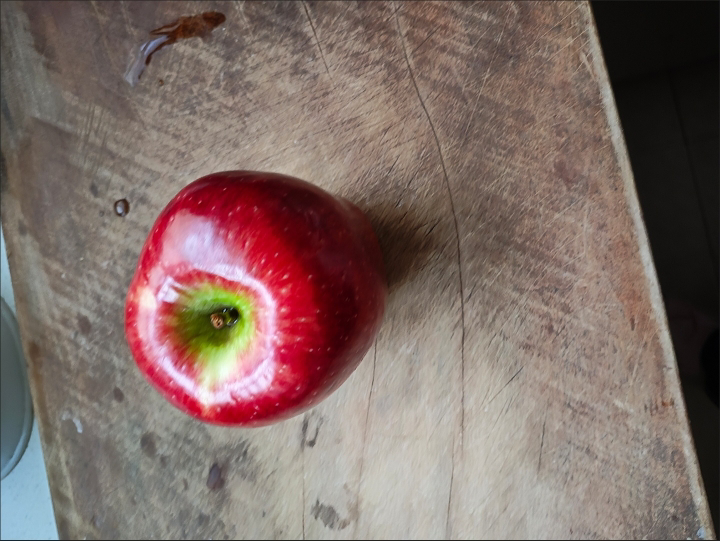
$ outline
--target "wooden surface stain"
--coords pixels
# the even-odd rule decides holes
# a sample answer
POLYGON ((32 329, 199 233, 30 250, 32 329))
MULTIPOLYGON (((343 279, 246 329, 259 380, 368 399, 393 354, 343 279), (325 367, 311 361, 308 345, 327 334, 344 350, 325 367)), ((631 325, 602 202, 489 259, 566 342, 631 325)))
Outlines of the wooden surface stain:
POLYGON ((129 206, 129 202, 125 199, 119 199, 114 204, 114 211, 117 216, 124 217, 127 215, 130 209, 129 206))

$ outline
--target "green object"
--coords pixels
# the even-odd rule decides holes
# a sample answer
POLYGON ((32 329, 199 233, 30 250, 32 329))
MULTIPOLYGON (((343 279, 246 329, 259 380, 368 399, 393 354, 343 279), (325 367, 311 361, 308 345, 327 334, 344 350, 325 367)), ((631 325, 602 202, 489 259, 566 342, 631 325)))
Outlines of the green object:
POLYGON ((203 286, 195 291, 183 291, 176 303, 174 328, 176 329, 179 341, 196 359, 200 366, 202 383, 209 386, 222 382, 236 368, 238 355, 247 349, 255 332, 255 312, 252 300, 247 296, 229 291, 216 286, 203 286), (213 325, 213 317, 218 318, 217 323, 219 328, 213 325))

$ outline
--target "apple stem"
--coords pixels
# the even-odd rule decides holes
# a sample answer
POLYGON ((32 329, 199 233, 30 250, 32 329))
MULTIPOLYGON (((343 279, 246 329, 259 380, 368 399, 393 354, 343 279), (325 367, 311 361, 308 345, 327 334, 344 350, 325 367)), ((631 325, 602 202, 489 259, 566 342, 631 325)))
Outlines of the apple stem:
POLYGON ((240 315, 237 309, 232 307, 226 307, 221 310, 213 313, 210 316, 210 322, 215 329, 221 329, 225 327, 231 327, 237 323, 240 317, 240 315))

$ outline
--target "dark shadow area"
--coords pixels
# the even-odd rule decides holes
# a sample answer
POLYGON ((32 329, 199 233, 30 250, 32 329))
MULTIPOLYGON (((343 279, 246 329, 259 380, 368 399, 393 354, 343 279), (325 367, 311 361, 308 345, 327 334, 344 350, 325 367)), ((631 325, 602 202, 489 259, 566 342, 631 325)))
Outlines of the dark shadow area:
POLYGON ((719 42, 719 2, 624 2, 592 1, 592 6, 628 150, 640 203, 664 300, 695 445, 715 527, 719 526, 720 428, 718 412, 718 282, 720 154, 719 129, 720 125, 719 42))
POLYGON ((440 249, 439 245, 440 241, 436 236, 437 228, 444 218, 439 216, 428 221, 428 215, 412 207, 398 206, 394 202, 380 203, 364 210, 378 238, 382 253, 385 266, 390 294, 414 277, 425 265, 430 258, 440 249))

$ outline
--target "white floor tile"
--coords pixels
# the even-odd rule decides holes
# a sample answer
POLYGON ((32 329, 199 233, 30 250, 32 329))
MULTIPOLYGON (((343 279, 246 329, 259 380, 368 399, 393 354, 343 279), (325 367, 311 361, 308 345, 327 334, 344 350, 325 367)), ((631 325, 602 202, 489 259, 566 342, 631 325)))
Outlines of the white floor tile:
POLYGON ((0 484, 0 538, 23 540, 27 539, 50 540, 58 540, 58 534, 50 494, 37 425, 33 422, 33 427, 27 448, 20 461, 8 476, 0 484))
MULTIPOLYGON (((37 425, 33 420, 33 426, 28 445, 20 461, 7 477, 0 482, 0 539, 19 539, 58 540, 58 535, 48 483, 47 475, 37 425)), ((4 237, 0 226, 0 272, 1 295, 15 313, 14 299, 8 266, 4 237)))

